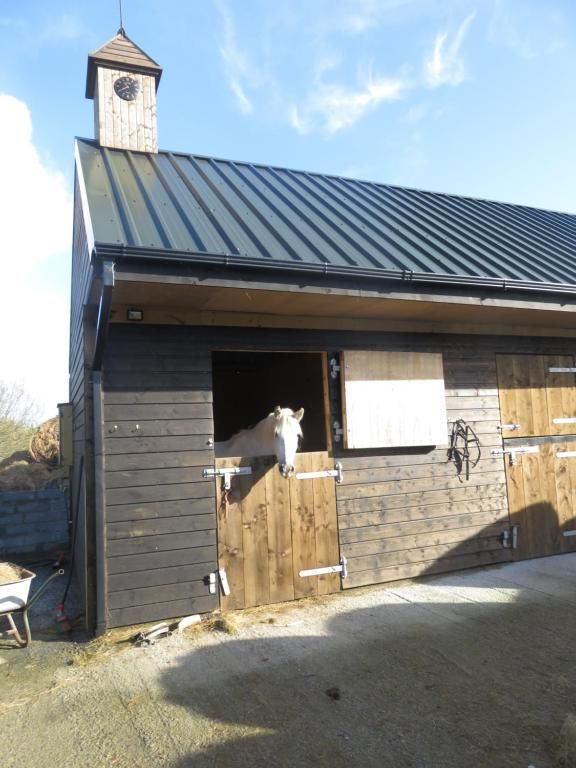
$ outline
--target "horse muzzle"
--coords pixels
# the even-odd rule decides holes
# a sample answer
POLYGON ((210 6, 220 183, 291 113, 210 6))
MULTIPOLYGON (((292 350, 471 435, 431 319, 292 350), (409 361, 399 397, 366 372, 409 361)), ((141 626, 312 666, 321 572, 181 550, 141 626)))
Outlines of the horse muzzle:
POLYGON ((292 475, 294 474, 294 467, 293 465, 283 464, 279 464, 279 470, 282 475, 284 478, 288 478, 292 475))

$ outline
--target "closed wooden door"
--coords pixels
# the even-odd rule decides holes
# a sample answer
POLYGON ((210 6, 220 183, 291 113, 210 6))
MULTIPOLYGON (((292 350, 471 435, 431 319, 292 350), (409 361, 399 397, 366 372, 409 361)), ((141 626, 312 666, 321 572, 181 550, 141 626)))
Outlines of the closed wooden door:
POLYGON ((573 530, 576 534, 576 383, 573 356, 519 355, 497 355, 497 367, 504 453, 506 468, 508 497, 511 525, 518 525, 518 546, 514 553, 516 559, 525 559, 576 550, 576 536, 570 535, 573 530))
MULTIPOLYGON (((231 489, 228 495, 224 493, 222 478, 217 477, 218 535, 219 567, 225 570, 230 595, 221 595, 221 607, 226 610, 269 604, 338 591, 340 587, 339 573, 300 578, 299 571, 339 564, 339 550, 336 514, 335 479, 331 477, 309 479, 283 478, 272 458, 217 458, 215 468, 239 467, 250 468, 251 474, 231 475, 231 489)), ((314 472, 333 468, 333 461, 326 452, 296 454, 295 473, 314 472)))
POLYGON ((576 375, 574 371, 574 357, 570 355, 558 356, 536 355, 497 355, 497 369, 503 437, 514 437, 576 434, 576 375), (507 428, 515 425, 515 429, 507 428))

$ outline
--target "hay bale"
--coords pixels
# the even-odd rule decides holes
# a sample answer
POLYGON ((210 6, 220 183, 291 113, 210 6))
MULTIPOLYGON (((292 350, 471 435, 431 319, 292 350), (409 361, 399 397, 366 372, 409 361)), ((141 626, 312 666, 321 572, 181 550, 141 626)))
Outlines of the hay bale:
POLYGON ((59 417, 53 417, 39 426, 30 441, 29 452, 35 462, 42 463, 53 466, 57 464, 59 460, 59 417))
POLYGON ((0 471, 10 466, 15 463, 31 463, 34 461, 27 450, 23 450, 21 451, 17 451, 0 462, 0 471))
POLYGON ((0 469, 0 492, 17 491, 40 490, 58 486, 66 476, 65 470, 51 468, 50 466, 40 463, 29 463, 25 461, 18 461, 0 469))

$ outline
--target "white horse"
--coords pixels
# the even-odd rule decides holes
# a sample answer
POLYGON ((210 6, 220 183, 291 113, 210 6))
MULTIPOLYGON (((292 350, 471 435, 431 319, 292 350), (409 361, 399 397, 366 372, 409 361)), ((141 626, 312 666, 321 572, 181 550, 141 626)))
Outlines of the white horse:
POLYGON ((294 471, 294 462, 299 440, 303 435, 300 423, 304 415, 303 407, 295 412, 290 409, 277 406, 273 411, 252 428, 242 430, 233 436, 228 441, 215 443, 214 449, 216 458, 236 456, 261 456, 276 455, 280 471, 284 477, 289 477, 294 471))

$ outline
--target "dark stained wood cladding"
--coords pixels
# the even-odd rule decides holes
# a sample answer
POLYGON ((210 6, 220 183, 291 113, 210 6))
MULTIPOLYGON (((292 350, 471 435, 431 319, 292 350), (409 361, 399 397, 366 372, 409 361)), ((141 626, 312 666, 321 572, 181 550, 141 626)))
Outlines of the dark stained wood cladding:
MULTIPOLYGON (((498 536, 509 525, 503 460, 491 458, 488 450, 501 444, 497 427, 500 422, 495 360, 495 352, 566 352, 571 340, 515 337, 467 337, 451 335, 120 325, 110 327, 104 367, 104 379, 109 617, 112 626, 217 608, 217 597, 209 595, 202 579, 216 567, 215 483, 201 479, 201 468, 213 464, 213 455, 206 443, 212 435, 211 350, 337 351, 347 349, 399 349, 443 352, 449 422, 462 418, 479 434, 483 457, 468 480, 459 481, 454 464, 446 462, 446 450, 392 449, 385 451, 345 451, 335 443, 333 452, 344 464, 344 484, 337 486, 339 536, 342 551, 348 559, 349 578, 343 583, 347 587, 395 580, 510 560, 510 550, 502 548, 498 536)), ((330 379, 331 420, 340 419, 339 381, 330 379)))
POLYGON ((113 329, 108 340, 104 368, 104 426, 106 501, 106 545, 108 580, 108 626, 118 626, 213 610, 218 607, 218 596, 209 593, 209 574, 217 569, 214 481, 202 478, 202 468, 213 464, 213 451, 207 444, 213 433, 210 351, 204 346, 183 339, 165 345, 149 338, 141 329, 130 328, 118 333, 113 329))
POLYGON ((70 315, 69 389, 69 401, 72 407, 73 451, 73 466, 71 482, 71 517, 76 528, 73 539, 75 548, 74 556, 79 585, 84 606, 86 627, 92 629, 95 618, 94 526, 92 501, 94 493, 91 453, 92 410, 91 403, 91 388, 85 364, 85 307, 92 278, 92 272, 77 178, 75 184, 72 262, 72 299, 70 315))

